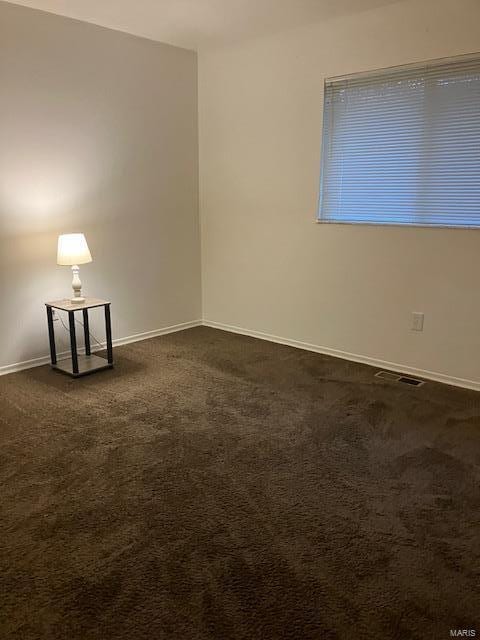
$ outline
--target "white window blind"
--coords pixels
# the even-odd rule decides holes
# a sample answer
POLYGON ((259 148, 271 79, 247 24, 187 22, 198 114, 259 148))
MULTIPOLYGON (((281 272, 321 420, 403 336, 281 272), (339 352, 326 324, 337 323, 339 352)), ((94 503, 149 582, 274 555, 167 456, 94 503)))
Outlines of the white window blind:
POLYGON ((460 56, 449 60, 442 60, 327 80, 325 86, 324 118, 319 221, 330 222, 392 224, 434 226, 480 227, 480 56, 460 56))

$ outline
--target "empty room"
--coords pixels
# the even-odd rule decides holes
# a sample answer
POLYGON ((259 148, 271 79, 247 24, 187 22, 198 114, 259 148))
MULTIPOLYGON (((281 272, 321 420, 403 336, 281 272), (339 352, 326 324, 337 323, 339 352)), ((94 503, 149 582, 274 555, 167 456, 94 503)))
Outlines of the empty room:
POLYGON ((480 3, 475 0, 0 0, 0 639, 9 640, 435 640, 480 635, 480 3))

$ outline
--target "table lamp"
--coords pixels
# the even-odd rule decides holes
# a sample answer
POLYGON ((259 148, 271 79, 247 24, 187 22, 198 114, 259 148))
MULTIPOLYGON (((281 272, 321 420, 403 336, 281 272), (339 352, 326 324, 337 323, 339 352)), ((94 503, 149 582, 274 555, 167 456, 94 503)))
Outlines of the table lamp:
POLYGON ((85 298, 82 295, 81 289, 82 285, 79 276, 79 265, 91 262, 92 258, 86 239, 83 233, 68 234, 60 235, 58 241, 57 264, 65 266, 71 266, 73 275, 72 286, 74 294, 70 301, 74 304, 80 304, 85 302, 85 298))

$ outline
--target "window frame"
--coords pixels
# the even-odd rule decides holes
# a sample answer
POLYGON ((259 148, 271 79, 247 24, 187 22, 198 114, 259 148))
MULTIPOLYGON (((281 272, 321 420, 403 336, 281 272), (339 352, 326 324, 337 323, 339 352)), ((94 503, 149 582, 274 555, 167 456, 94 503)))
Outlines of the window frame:
POLYGON ((427 66, 438 67, 458 62, 478 61, 480 66, 480 52, 466 54, 432 59, 412 63, 372 69, 336 76, 324 77, 323 88, 323 108, 321 136, 320 174, 315 223, 323 225, 344 225, 385 227, 440 229, 471 230, 480 230, 480 223, 476 225, 442 224, 437 223, 417 222, 377 221, 379 220, 361 221, 333 219, 325 219, 322 215, 322 209, 326 164, 324 160, 326 145, 325 127, 327 112, 327 103, 325 99, 327 84, 357 79, 383 76, 388 77, 397 72, 419 71, 427 66))

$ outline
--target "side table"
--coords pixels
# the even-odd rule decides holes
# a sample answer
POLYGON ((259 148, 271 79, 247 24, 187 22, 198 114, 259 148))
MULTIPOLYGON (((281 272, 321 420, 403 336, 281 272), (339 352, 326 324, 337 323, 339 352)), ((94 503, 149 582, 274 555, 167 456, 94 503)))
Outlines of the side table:
POLYGON ((101 370, 113 368, 113 357, 110 306, 110 301, 87 297, 84 303, 76 304, 67 299, 49 302, 45 303, 46 307, 50 347, 51 367, 76 378, 101 370), (91 353, 88 309, 104 307, 107 354, 107 359, 91 353), (70 338, 71 358, 57 360, 53 314, 54 309, 68 312, 70 338), (85 347, 85 355, 79 355, 77 351, 75 316, 75 311, 82 311, 85 347))

